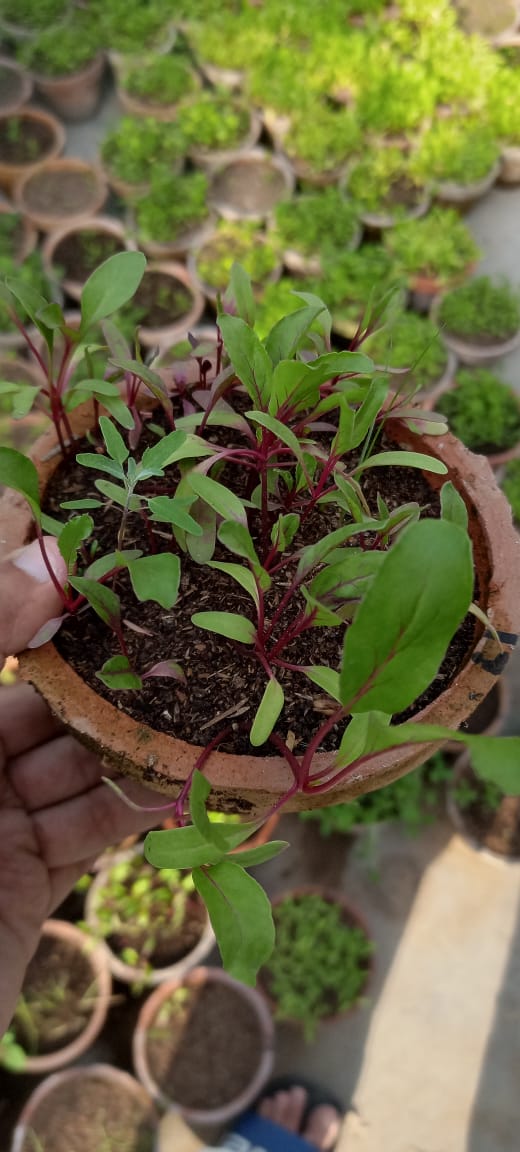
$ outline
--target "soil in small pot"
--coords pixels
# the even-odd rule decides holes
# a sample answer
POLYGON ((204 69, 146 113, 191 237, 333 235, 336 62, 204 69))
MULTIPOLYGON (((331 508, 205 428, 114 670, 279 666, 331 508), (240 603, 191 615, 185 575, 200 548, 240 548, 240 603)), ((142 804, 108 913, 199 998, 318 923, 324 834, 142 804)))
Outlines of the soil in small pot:
POLYGON ((15 165, 35 164, 50 151, 54 141, 54 134, 50 126, 38 120, 23 116, 12 116, 0 122, 0 156, 3 163, 15 165))
POLYGON ((198 989, 182 986, 159 1011, 148 1034, 146 1045, 147 1058, 152 1076, 168 1097, 186 1108, 211 1109, 225 1106, 247 1087, 256 1073, 262 1049, 262 1037, 256 1013, 240 993, 223 984, 209 980, 198 989))
POLYGON ((83 1031, 93 1008, 95 993, 95 982, 92 969, 87 957, 66 941, 44 935, 41 939, 36 953, 28 967, 12 1024, 17 1040, 30 1056, 49 1054, 61 1049, 83 1031))
POLYGON ((267 163, 260 161, 254 163, 237 160, 218 173, 212 182, 211 193, 213 201, 225 203, 238 213, 254 213, 260 215, 268 215, 285 195, 286 187, 285 181, 281 172, 267 163))
POLYGON ((120 239, 114 236, 100 232, 95 229, 85 229, 67 236, 56 245, 52 259, 55 269, 59 269, 62 277, 83 283, 100 264, 110 257, 125 250, 125 245, 120 239))
POLYGON ((174 324, 189 312, 192 304, 192 296, 186 287, 174 277, 160 272, 150 271, 145 273, 142 281, 133 298, 132 305, 123 310, 123 316, 135 325, 142 324, 149 328, 160 328, 174 324))
POLYGON ((104 1149, 120 1152, 153 1152, 156 1127, 151 1102, 149 1107, 114 1082, 86 1071, 86 1076, 76 1080, 67 1080, 44 1099, 33 1115, 31 1125, 20 1152, 56 1152, 100 1152, 104 1149), (37 1143, 31 1133, 37 1135, 37 1143))
POLYGON ((466 833, 482 847, 508 858, 520 858, 520 796, 505 796, 492 784, 477 777, 468 764, 460 774, 457 782, 452 791, 453 798, 460 811, 466 833))
POLYGON ((40 172, 24 186, 24 202, 29 212, 48 213, 57 218, 62 214, 77 214, 88 211, 91 206, 96 187, 95 177, 89 172, 61 171, 40 172))

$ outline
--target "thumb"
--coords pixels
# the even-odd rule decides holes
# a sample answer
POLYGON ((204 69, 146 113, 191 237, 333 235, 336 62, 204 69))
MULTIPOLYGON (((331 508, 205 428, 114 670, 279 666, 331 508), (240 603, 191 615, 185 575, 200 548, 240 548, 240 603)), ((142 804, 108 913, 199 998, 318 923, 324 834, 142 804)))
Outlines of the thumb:
MULTIPOLYGON (((7 655, 14 655, 23 650, 46 621, 59 615, 63 609, 63 603, 47 569, 38 540, 12 553, 0 565, 0 669, 7 655)), ((45 537, 45 550, 50 565, 59 583, 64 584, 67 575, 66 566, 54 537, 45 537)))

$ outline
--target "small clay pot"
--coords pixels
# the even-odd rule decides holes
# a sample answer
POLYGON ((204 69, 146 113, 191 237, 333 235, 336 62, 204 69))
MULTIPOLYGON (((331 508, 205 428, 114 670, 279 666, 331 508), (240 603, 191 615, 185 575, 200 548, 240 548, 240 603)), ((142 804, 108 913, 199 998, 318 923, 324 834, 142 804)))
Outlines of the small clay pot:
POLYGON ((192 303, 186 315, 163 327, 151 327, 141 323, 139 329, 139 341, 146 348, 166 348, 184 338, 198 323, 204 310, 205 303, 203 295, 194 283, 188 270, 184 265, 170 261, 163 262, 153 262, 148 265, 145 275, 155 272, 167 275, 187 289, 192 298, 192 303))
MULTIPOLYGON (((283 263, 285 267, 292 275, 299 276, 321 276, 323 271, 320 257, 317 255, 307 256, 295 249, 288 248, 283 250, 283 263)), ((363 229, 360 223, 356 229, 349 243, 343 246, 343 251, 356 251, 360 245, 363 233, 363 229)))
POLYGON ((383 211, 377 212, 361 212, 360 217, 362 222, 367 229, 373 232, 378 232, 385 231, 394 227, 403 220, 413 220, 422 218, 428 213, 431 203, 431 192, 428 190, 423 190, 421 197, 416 205, 406 210, 404 216, 397 217, 391 213, 383 211))
POLYGON ((420 273, 409 276, 410 305, 414 310, 422 314, 427 313, 431 307, 433 299, 441 293, 449 291, 463 283, 474 273, 476 266, 474 262, 466 266, 463 272, 448 279, 444 279, 420 273))
MULTIPOLYGON (((28 124, 32 123, 48 135, 48 142, 42 152, 34 160, 23 162, 11 162, 4 159, 0 156, 0 187, 11 194, 18 181, 34 172, 43 163, 51 160, 62 152, 66 141, 65 131, 59 120, 50 113, 31 106, 23 106, 15 115, 28 124)), ((0 114, 0 125, 9 117, 0 114)))
POLYGON ((473 343, 470 338, 463 337, 449 331, 440 322, 440 310, 445 293, 441 293, 433 299, 430 310, 430 317, 433 323, 439 326, 439 331, 442 339, 447 348, 451 350, 462 364, 472 367, 489 366, 516 349, 520 343, 520 329, 510 337, 495 341, 489 344, 473 343))
POLYGON ((232 979, 225 971, 217 968, 197 967, 182 981, 171 981, 156 989, 144 1003, 140 1012, 133 1039, 133 1061, 138 1078, 153 1098, 164 1108, 177 1107, 188 1124, 198 1126, 223 1125, 247 1109, 258 1096, 270 1077, 274 1060, 274 1028, 271 1015, 263 998, 257 991, 232 979), (169 1099, 154 1079, 147 1059, 147 1034, 163 1004, 182 986, 195 989, 203 987, 209 981, 231 988, 246 1001, 254 1011, 258 1023, 260 1038, 257 1069, 251 1082, 238 1096, 220 1107, 205 1110, 184 1107, 177 1101, 169 1099))
POLYGON ((254 149, 258 143, 262 130, 262 119, 256 110, 249 109, 250 118, 248 131, 244 138, 232 148, 213 151, 202 147, 192 146, 189 150, 189 157, 195 165, 210 174, 221 167, 234 162, 235 158, 254 149))
MULTIPOLYGON (((210 284, 203 280, 198 271, 198 260, 205 249, 210 248, 214 238, 218 237, 218 231, 214 230, 211 236, 203 243, 189 253, 187 262, 187 266, 194 281, 200 290, 211 304, 216 305, 219 291, 210 284)), ((282 260, 280 259, 266 279, 260 284, 255 284, 254 289, 260 296, 264 287, 268 284, 275 284, 280 280, 283 268, 282 260)), ((262 245, 266 242, 262 237, 258 237, 259 244, 262 245)))
POLYGON ((520 184, 520 145, 504 145, 501 150, 500 167, 498 182, 504 185, 515 185, 520 184))
POLYGON ((489 173, 480 180, 466 183, 462 183, 455 181, 434 181, 434 196, 437 201, 465 210, 470 207, 477 201, 487 194, 499 177, 501 166, 500 158, 493 166, 489 173))
POLYGON ((29 73, 14 60, 6 56, 0 56, 0 115, 7 116, 14 114, 31 98, 33 87, 32 79, 29 73))
MULTIPOLYGON (((102 216, 91 216, 82 220, 80 224, 70 224, 51 232, 47 237, 42 248, 42 256, 45 269, 50 279, 56 279, 60 265, 59 258, 59 247, 61 243, 78 232, 89 231, 95 232, 101 236, 108 236, 113 237, 120 242, 121 251, 135 250, 135 245, 128 237, 122 223, 114 217, 102 216)), ((64 291, 75 301, 80 300, 85 280, 59 276, 64 291)))
POLYGON ((229 163, 215 170, 209 192, 209 202, 224 219, 231 220, 262 220, 271 217, 278 202, 291 196, 294 189, 295 181, 294 172, 285 157, 273 155, 260 147, 238 155, 229 163))
POLYGON ((45 98, 56 113, 65 120, 76 122, 88 119, 95 113, 101 98, 102 84, 106 61, 105 54, 101 52, 93 59, 77 72, 67 75, 53 77, 34 73, 34 81, 38 90, 45 98))
POLYGON ((64 158, 47 162, 17 181, 13 193, 14 202, 18 209, 26 214, 38 230, 49 232, 63 225, 67 220, 70 225, 85 220, 100 210, 108 195, 108 189, 104 176, 96 166, 75 158, 64 158))
POLYGON ((139 233, 133 214, 129 211, 127 215, 129 231, 134 235, 138 248, 144 252, 152 260, 167 261, 173 258, 177 259, 185 257, 190 251, 204 243, 213 233, 216 221, 215 214, 211 212, 199 223, 187 228, 172 236, 170 240, 166 242, 156 241, 143 238, 139 233))
MULTIPOLYGON (((119 69, 116 74, 118 80, 117 87, 118 100, 123 114, 143 118, 150 118, 163 123, 170 123, 176 120, 180 101, 173 104, 156 103, 145 100, 132 94, 124 88, 121 78, 121 73, 119 69)), ((193 76, 195 89, 201 86, 200 76, 194 71, 193 76)))

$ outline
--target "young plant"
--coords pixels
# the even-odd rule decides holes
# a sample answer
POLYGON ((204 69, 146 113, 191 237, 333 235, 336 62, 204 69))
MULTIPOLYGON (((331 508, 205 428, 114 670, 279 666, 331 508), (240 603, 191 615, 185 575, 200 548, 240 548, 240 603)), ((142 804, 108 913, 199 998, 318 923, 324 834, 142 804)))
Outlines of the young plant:
POLYGON ((415 177, 409 160, 399 148, 384 147, 367 154, 355 165, 350 174, 348 184, 349 191, 357 205, 360 212, 389 215, 397 220, 408 213, 424 198, 425 192, 415 177))
POLYGON ((104 46, 104 41, 97 18, 87 11, 77 11, 73 22, 63 24, 58 34, 53 26, 45 27, 35 38, 21 43, 16 54, 19 62, 36 74, 47 77, 59 77, 71 75, 85 68, 98 54, 104 46))
POLYGON ((212 152, 235 148, 246 138, 250 125, 250 114, 244 102, 224 89, 217 88, 213 90, 205 90, 179 107, 177 122, 186 142, 186 146, 212 152))
POLYGON ((418 177, 430 182, 453 182, 466 185, 483 180, 491 171, 499 158, 499 148, 494 132, 480 119, 460 118, 452 117, 444 120, 437 120, 426 131, 420 140, 414 162, 414 170, 418 177))
POLYGON ((497 282, 486 276, 478 276, 449 292, 442 298, 438 316, 439 324, 449 332, 466 339, 474 338, 487 344, 499 342, 513 336, 520 327, 520 294, 514 286, 505 280, 497 282))
POLYGON ((147 0, 146 5, 140 0, 112 0, 108 3, 101 0, 95 0, 92 6, 98 18, 105 41, 116 52, 132 55, 163 48, 165 38, 168 39, 171 13, 165 6, 163 0, 147 0))
POLYGON ((410 279, 418 275, 436 280, 440 286, 461 275, 480 257, 480 252, 469 229, 455 209, 436 206, 423 219, 399 221, 395 227, 385 233, 384 244, 394 259, 397 269, 410 279))
POLYGON ((107 133, 101 147, 101 156, 105 168, 117 178, 129 184, 149 183, 151 174, 157 172, 157 168, 166 170, 176 164, 185 154, 185 143, 183 135, 177 124, 163 124, 152 117, 140 118, 127 116, 122 118, 114 128, 107 133))
POLYGON ((410 58, 404 58, 387 44, 382 45, 378 37, 366 60, 366 71, 358 96, 356 108, 362 128, 366 131, 381 135, 406 133, 418 129, 432 113, 435 105, 436 87, 435 81, 421 60, 410 58))
POLYGON ((516 69, 509 67, 502 67, 495 75, 488 97, 487 111, 491 127, 502 144, 520 146, 520 126, 516 112, 519 106, 520 92, 520 78, 516 69))
POLYGON ((335 187, 328 187, 312 194, 301 195, 290 201, 282 201, 277 205, 275 213, 275 223, 281 246, 286 249, 294 250, 308 257, 315 255, 333 256, 354 246, 356 239, 359 235, 359 216, 355 206, 335 187))
POLYGON ((284 148, 291 160, 302 162, 309 174, 321 175, 344 165, 355 153, 360 144, 360 128, 354 113, 348 109, 332 110, 323 103, 316 103, 311 112, 309 108, 305 107, 291 116, 291 127, 284 141, 284 148))
MULTIPOLYGON (((27 293, 38 293, 47 296, 51 290, 44 272, 40 252, 34 251, 27 256, 21 264, 14 255, 0 254, 0 277, 7 282, 11 277, 17 279, 23 286, 27 293)), ((13 333, 18 326, 9 301, 0 291, 0 333, 13 333)), ((21 316, 24 321, 28 321, 29 315, 28 310, 22 310, 21 316)), ((4 217, 0 215, 0 223, 4 217)))
POLYGON ((138 67, 133 61, 121 69, 118 80, 125 91, 146 103, 162 105, 174 105, 197 87, 197 78, 187 53, 183 51, 175 51, 167 55, 152 55, 145 59, 140 58, 138 67))
POLYGON ((435 325, 429 319, 410 313, 403 313, 364 342, 364 350, 382 367, 397 370, 405 374, 394 379, 394 385, 404 386, 407 391, 426 391, 439 382, 447 366, 448 356, 435 325))
POLYGON ((44 29, 51 25, 55 25, 64 19, 68 5, 67 0, 19 0, 4 0, 2 7, 2 15, 3 19, 15 25, 33 30, 44 29))
POLYGON ((244 268, 256 289, 262 288, 267 280, 280 268, 280 256, 276 244, 270 236, 265 234, 254 222, 234 222, 220 221, 213 237, 199 248, 194 257, 197 273, 201 281, 222 294, 228 285, 233 264, 237 261, 244 268))
POLYGON ((488 453, 501 452, 513 447, 520 439, 520 407, 518 398, 510 386, 490 371, 485 369, 459 370, 456 376, 454 389, 442 395, 436 404, 437 410, 446 417, 452 430, 472 451, 488 453))
POLYGON ((151 172, 151 191, 140 199, 136 207, 137 232, 141 241, 145 242, 149 241, 165 243, 204 222, 209 214, 207 203, 208 179, 202 172, 192 172, 181 177, 173 178, 161 169, 158 173, 151 172))

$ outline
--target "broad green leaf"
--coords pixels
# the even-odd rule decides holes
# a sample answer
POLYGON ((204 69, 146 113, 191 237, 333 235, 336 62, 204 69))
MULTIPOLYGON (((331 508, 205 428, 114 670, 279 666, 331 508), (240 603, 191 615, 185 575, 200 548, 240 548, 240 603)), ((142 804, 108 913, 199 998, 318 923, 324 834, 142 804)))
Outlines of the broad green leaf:
POLYGON ((145 364, 137 360, 125 357, 121 358, 113 357, 110 362, 112 364, 126 372, 138 377, 147 384, 154 397, 164 404, 171 408, 171 403, 167 389, 161 377, 152 369, 145 364))
POLYGON ((39 491, 39 484, 37 471, 32 461, 16 450, 9 448, 0 448, 0 485, 18 492, 23 495, 29 504, 34 517, 37 523, 41 524, 41 515, 39 491))
POLYGON ((261 746, 269 737, 276 723, 284 705, 284 694, 282 686, 276 679, 271 678, 268 682, 255 716, 250 732, 249 739, 253 746, 261 746))
POLYGON ((145 449, 140 464, 139 468, 142 469, 150 470, 154 473, 157 469, 161 471, 174 460, 178 458, 177 454, 186 443, 188 438, 184 432, 179 431, 175 431, 168 434, 151 447, 145 449))
POLYGON ((42 295, 30 284, 12 277, 7 277, 5 283, 9 291, 30 319, 36 326, 41 333, 47 344, 52 344, 53 334, 52 329, 45 325, 38 317, 40 310, 46 308, 48 303, 42 295))
POLYGON ((101 326, 105 339, 112 357, 116 358, 127 359, 131 359, 131 351, 128 343, 125 337, 114 322, 109 319, 105 319, 101 326))
POLYGON ((113 657, 107 660, 100 671, 96 672, 96 677, 100 679, 108 688, 119 691, 138 690, 142 689, 142 680, 132 669, 127 657, 121 654, 113 657))
POLYGON ((312 580, 309 589, 312 596, 318 599, 322 598, 338 600, 361 596, 385 560, 386 554, 378 551, 364 552, 359 549, 343 549, 343 554, 341 560, 322 569, 312 580))
POLYGON ((372 428, 386 398, 388 391, 388 385, 376 377, 370 382, 362 403, 356 412, 352 431, 351 448, 355 448, 361 444, 372 428))
POLYGON ((270 902, 260 885, 237 863, 225 860, 209 868, 207 872, 197 868, 193 870, 193 880, 196 888, 206 905, 217 940, 225 969, 236 979, 254 986, 259 968, 270 958, 274 945, 275 933, 270 902))
POLYGON ((95 499, 85 498, 83 499, 65 501, 60 504, 60 508, 67 510, 85 510, 90 509, 90 510, 102 507, 102 502, 95 499))
POLYGON ((216 513, 226 521, 231 520, 237 521, 247 527, 247 517, 243 503, 235 494, 226 487, 208 476, 193 470, 187 475, 187 482, 197 496, 211 506, 216 513))
POLYGON ((336 701, 340 702, 340 677, 338 672, 326 666, 302 666, 302 670, 309 679, 329 695, 336 701))
POLYGON ((278 321, 271 330, 264 342, 266 350, 272 363, 276 365, 283 360, 288 360, 292 358, 317 317, 326 310, 326 306, 321 300, 301 308, 289 314, 278 321))
POLYGON ((53 302, 47 304, 38 311, 36 319, 41 324, 47 329, 55 330, 61 328, 65 322, 63 311, 58 303, 53 302))
POLYGON ((213 611, 197 612, 191 618, 193 623, 197 626, 236 641, 247 644, 255 644, 256 630, 254 624, 243 615, 227 612, 213 611))
POLYGON ((218 321, 228 356, 239 380, 244 384, 254 404, 267 403, 272 372, 272 363, 264 347, 252 329, 241 318, 219 313, 218 321))
POLYGON ((203 839, 214 845, 224 854, 227 850, 226 838, 222 834, 223 825, 210 822, 206 808, 206 803, 211 790, 211 784, 197 768, 193 774, 190 791, 190 813, 193 824, 203 839))
POLYGON ((110 589, 95 581, 85 577, 74 576, 70 578, 69 582, 76 591, 86 598, 93 609, 106 625, 112 628, 119 626, 121 610, 119 597, 110 589))
POLYGON ((114 313, 132 298, 140 283, 146 267, 146 259, 142 252, 122 252, 109 257, 90 275, 83 288, 81 299, 81 322, 80 333, 82 337, 89 328, 114 313))
POLYGON ((172 524, 191 534, 198 536, 202 535, 202 528, 187 510, 191 505, 191 501, 173 497, 159 496, 148 499, 148 507, 152 515, 153 521, 172 524))
POLYGON ((134 417, 122 399, 119 397, 106 396, 103 400, 103 406, 109 413, 121 426, 127 430, 132 430, 135 425, 134 417))
POLYGON ((185 538, 188 551, 195 563, 204 564, 208 562, 214 554, 216 538, 216 514, 213 508, 197 497, 191 508, 191 513, 201 529, 200 535, 189 533, 185 538))
POLYGON ((129 451, 120 433, 111 422, 107 418, 102 416, 99 421, 99 425, 108 454, 119 466, 123 465, 129 456, 129 451))
POLYGON ((92 533, 95 524, 89 515, 85 514, 73 518, 64 526, 58 539, 58 543, 59 549, 67 567, 67 572, 70 573, 75 565, 78 551, 81 545, 92 533))
POLYGON ((377 454, 368 458, 364 463, 360 464, 353 469, 353 474, 356 475, 369 468, 383 466, 395 466, 415 468, 441 475, 447 474, 448 469, 444 463, 434 457, 424 454, 406 451, 390 451, 377 454))
POLYGON ((254 848, 241 850, 238 857, 241 866, 245 868, 257 866, 279 855, 289 847, 289 843, 285 841, 271 841, 268 843, 254 848))
POLYGON ((130 511, 139 511, 141 507, 141 500, 136 496, 129 496, 126 488, 111 483, 102 479, 95 479, 95 487, 109 499, 125 509, 127 506, 130 511))
POLYGON ((386 556, 360 606, 353 622, 346 633, 340 682, 342 703, 354 712, 379 711, 393 714, 407 707, 426 689, 436 675, 449 643, 468 610, 472 595, 473 575, 470 540, 459 528, 446 521, 425 520, 408 526, 386 556))
POLYGON ((208 567, 216 569, 230 575, 251 597, 258 608, 259 601, 258 589, 253 574, 249 569, 237 564, 215 561, 209 561, 208 567))
POLYGON ((354 425, 354 413, 347 401, 342 401, 339 405, 339 417, 338 430, 332 442, 331 451, 336 456, 342 456, 350 450, 352 446, 354 425))
MULTIPOLYGON (((183 441, 178 441, 177 447, 172 446, 167 459, 162 461, 161 469, 173 463, 189 459, 195 459, 215 455, 215 446, 207 443, 203 438, 182 430, 183 418, 176 422, 178 426, 176 433, 171 433, 163 440, 169 440, 170 436, 179 435, 182 431, 183 441)), ((144 452, 141 463, 143 467, 145 459, 148 460, 147 451, 155 453, 155 449, 159 448, 159 444, 144 452)), ((200 425, 200 415, 196 414, 195 426, 200 425)), ((156 459, 160 458, 159 454, 156 459)))
MULTIPOLYGON (((359 534, 360 530, 359 524, 352 524, 343 528, 337 529, 315 544, 301 549, 298 554, 300 558, 296 573, 297 578, 302 578, 315 567, 325 561, 328 554, 352 537, 359 534)), ((377 521, 369 522, 362 527, 367 531, 377 529, 377 521)))
POLYGON ((77 462, 83 467, 87 467, 101 471, 117 479, 124 479, 124 471, 122 467, 113 460, 99 453, 79 453, 76 458, 77 462))
POLYGON ((235 554, 251 561, 254 566, 260 566, 260 561, 258 556, 251 535, 245 526, 234 521, 226 521, 219 526, 218 537, 222 544, 235 554))
MULTIPOLYGON (((177 829, 152 832, 146 836, 144 847, 145 858, 156 868, 191 868, 216 863, 223 858, 223 853, 214 843, 209 843, 193 825, 177 829)), ((222 824, 219 829, 225 842, 227 852, 241 844, 257 831, 261 821, 234 825, 222 824)))
POLYGON ((342 616, 336 611, 325 603, 313 597, 307 588, 304 585, 301 590, 306 603, 305 613, 306 617, 312 617, 312 627, 333 627, 342 624, 342 616))
MULTIPOLYGON (((331 334, 332 324, 332 319, 328 308, 324 307, 319 313, 316 319, 316 327, 320 329, 325 337, 329 339, 331 334)), ((302 299, 307 306, 319 306, 323 305, 323 301, 315 294, 302 291, 297 291, 293 294, 302 299)))
POLYGON ((256 307, 250 278, 244 268, 236 262, 232 264, 229 287, 226 291, 224 299, 235 303, 237 315, 253 329, 255 323, 256 307))
POLYGON ((94 560, 85 571, 85 575, 89 578, 97 581, 101 579, 108 573, 115 569, 127 567, 130 561, 138 559, 143 553, 137 549, 130 549, 128 550, 116 551, 106 554, 98 559, 94 560))
POLYGON ((177 601, 180 579, 180 561, 178 556, 171 553, 161 553, 153 555, 144 556, 129 562, 128 569, 134 593, 140 601, 154 600, 164 609, 169 610, 177 601))
POLYGON ((298 530, 300 523, 300 517, 294 513, 287 513, 279 516, 271 531, 271 542, 277 546, 279 552, 283 553, 291 544, 298 530))
POLYGON ((334 767, 338 769, 348 766, 362 757, 379 750, 384 743, 385 734, 391 719, 390 715, 375 711, 353 715, 344 733, 334 760, 334 767))
POLYGON ((447 481, 442 487, 440 493, 442 518, 456 524, 467 532, 468 522, 468 514, 465 502, 451 481, 447 481))

